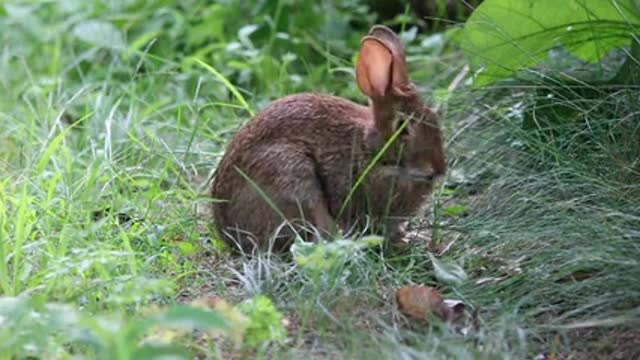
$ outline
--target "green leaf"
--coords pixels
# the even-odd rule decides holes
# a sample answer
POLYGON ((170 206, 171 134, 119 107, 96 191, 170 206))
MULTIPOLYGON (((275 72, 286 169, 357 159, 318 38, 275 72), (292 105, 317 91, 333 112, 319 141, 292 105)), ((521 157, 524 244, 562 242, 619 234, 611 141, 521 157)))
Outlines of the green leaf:
POLYGON ((192 243, 185 241, 183 241, 178 243, 178 247, 180 251, 180 254, 184 256, 191 256, 197 253, 198 249, 192 243))
POLYGON ((75 26, 72 32, 74 36, 94 46, 122 50, 125 46, 125 42, 122 34, 119 29, 109 22, 100 20, 88 20, 80 23, 75 26))
POLYGON ((151 344, 143 346, 136 351, 131 358, 141 360, 152 360, 150 359, 159 360, 157 359, 167 360, 192 359, 193 357, 190 353, 183 348, 178 346, 171 345, 155 344, 151 344))
POLYGON ((468 211, 470 209, 469 206, 463 205, 453 205, 455 206, 451 206, 444 208, 443 213, 444 216, 450 217, 454 217, 462 215, 468 211))
POLYGON ((640 26, 640 16, 634 10, 633 0, 599 0, 595 1, 579 0, 486 0, 476 10, 466 23, 461 41, 461 46, 474 71, 478 71, 474 86, 485 86, 499 80, 513 76, 521 69, 533 66, 547 58, 549 50, 562 45, 575 56, 586 61, 597 63, 611 50, 628 45, 634 28, 640 26))
POLYGON ((168 326, 179 328, 206 330, 225 329, 227 328, 227 324, 224 319, 214 312, 187 306, 177 305, 168 309, 166 313, 155 319, 155 325, 168 326))
POLYGON ((453 262, 443 262, 436 258, 433 254, 429 253, 429 256, 433 264, 434 268, 435 275, 438 280, 444 283, 455 285, 460 285, 467 279, 467 275, 464 270, 460 265, 453 262))

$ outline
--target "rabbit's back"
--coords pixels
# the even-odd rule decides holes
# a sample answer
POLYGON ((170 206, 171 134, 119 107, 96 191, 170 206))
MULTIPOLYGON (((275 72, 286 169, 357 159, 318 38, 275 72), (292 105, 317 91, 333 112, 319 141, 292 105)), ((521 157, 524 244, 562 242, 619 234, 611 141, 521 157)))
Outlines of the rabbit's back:
POLYGON ((316 171, 326 190, 339 189, 344 188, 350 180, 353 172, 362 167, 362 162, 367 160, 375 149, 364 142, 365 134, 372 128, 373 122, 370 109, 342 98, 323 94, 304 93, 284 97, 273 102, 263 109, 235 135, 228 145, 225 155, 219 165, 214 186, 214 193, 217 187, 228 188, 236 185, 237 172, 230 168, 235 166, 249 176, 253 175, 259 178, 274 177, 280 168, 299 166, 292 158, 288 162, 286 157, 275 156, 277 148, 287 144, 285 154, 294 150, 311 158, 316 165, 316 171))
POLYGON ((372 122, 370 109, 366 107, 339 97, 323 94, 303 93, 284 97, 269 104, 263 109, 237 135, 249 138, 254 142, 269 139, 279 141, 283 139, 314 145, 329 141, 341 139, 355 129, 366 126, 372 122), (339 138, 325 138, 326 135, 333 135, 339 138))

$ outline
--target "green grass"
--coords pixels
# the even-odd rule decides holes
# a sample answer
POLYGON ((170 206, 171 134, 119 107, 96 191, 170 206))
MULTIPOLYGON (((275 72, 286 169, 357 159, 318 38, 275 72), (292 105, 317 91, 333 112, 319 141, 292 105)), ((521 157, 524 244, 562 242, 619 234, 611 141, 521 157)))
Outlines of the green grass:
MULTIPOLYGON (((281 1, 239 6, 192 3, 181 6, 159 0, 148 2, 68 2, 69 9, 55 2, 4 4, 0 11, 0 170, 0 295, 28 300, 22 308, 2 298, 0 315, 14 326, 0 332, 0 359, 13 355, 67 358, 80 352, 92 359, 113 345, 119 359, 132 358, 134 324, 154 313, 155 306, 189 303, 198 298, 222 298, 234 305, 257 295, 267 295, 289 323, 287 340, 255 349, 239 348, 213 338, 178 334, 174 339, 202 358, 262 357, 280 358, 531 358, 542 351, 574 353, 588 359, 590 353, 633 355, 640 314, 640 206, 640 156, 637 88, 590 96, 547 85, 471 91, 464 88, 449 96, 444 124, 450 168, 445 184, 437 192, 433 214, 423 220, 432 225, 435 242, 452 245, 440 260, 461 265, 469 277, 459 286, 442 283, 424 246, 417 245, 399 253, 357 248, 338 242, 334 263, 304 266, 287 256, 263 255, 249 259, 230 256, 209 229, 209 220, 201 210, 207 202, 204 186, 234 131, 269 101, 297 91, 329 92, 361 101, 353 76, 353 54, 371 16, 354 1, 338 7, 329 1, 296 9, 281 1), (394 289, 409 284, 427 284, 479 311, 480 331, 467 336, 456 335, 441 325, 419 326, 406 321, 394 308, 394 289), (45 314, 51 303, 67 303, 61 319, 35 320, 28 316, 29 305, 45 314), (102 34, 74 34, 75 27, 90 19, 112 23, 102 34), (91 347, 70 333, 88 327, 104 347, 91 347), (559 115, 547 109, 570 109, 559 115)), ((421 46, 422 34, 407 48, 412 75, 424 95, 441 94, 465 62, 447 37, 434 47, 421 46)))

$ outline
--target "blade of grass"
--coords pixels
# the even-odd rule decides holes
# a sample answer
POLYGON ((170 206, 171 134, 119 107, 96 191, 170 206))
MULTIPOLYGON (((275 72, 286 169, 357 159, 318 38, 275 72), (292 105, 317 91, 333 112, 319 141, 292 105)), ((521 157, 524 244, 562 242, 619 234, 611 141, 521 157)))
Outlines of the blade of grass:
POLYGON ((31 218, 31 213, 29 210, 30 197, 27 188, 27 182, 22 186, 22 191, 18 200, 18 210, 16 216, 16 220, 14 236, 15 238, 13 248, 13 259, 12 263, 13 273, 13 286, 11 291, 8 295, 13 296, 19 293, 22 289, 22 284, 20 278, 24 269, 21 266, 23 246, 25 241, 30 233, 34 224, 31 218))
POLYGON ((7 255, 9 247, 8 238, 6 231, 7 223, 7 207, 5 195, 7 179, 5 182, 0 182, 0 291, 2 294, 6 294, 10 292, 10 282, 7 263, 7 255))
POLYGON ((405 120, 401 125, 395 132, 391 137, 378 152, 364 170, 355 183, 344 201, 340 209, 336 218, 340 218, 346 208, 353 197, 356 191, 361 185, 369 174, 377 164, 387 151, 389 148, 396 140, 409 123, 409 120, 405 120))
POLYGON ((191 59, 203 67, 211 73, 217 78, 229 89, 236 99, 241 105, 243 109, 244 109, 249 113, 252 118, 255 114, 242 95, 236 87, 222 74, 210 65, 206 63, 198 58, 192 57, 191 59))
POLYGON ((89 112, 58 134, 48 145, 41 156, 40 160, 36 166, 35 173, 36 176, 41 174, 44 169, 51 159, 54 153, 60 146, 65 137, 72 129, 80 124, 85 120, 91 116, 94 112, 89 112))

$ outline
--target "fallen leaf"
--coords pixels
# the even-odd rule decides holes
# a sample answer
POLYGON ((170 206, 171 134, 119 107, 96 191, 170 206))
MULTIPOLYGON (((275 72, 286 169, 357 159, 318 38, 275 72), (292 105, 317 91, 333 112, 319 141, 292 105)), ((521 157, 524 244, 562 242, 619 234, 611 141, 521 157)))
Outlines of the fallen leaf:
POLYGON ((424 286, 406 286, 399 289, 396 293, 396 298, 399 310, 407 316, 415 320, 424 321, 428 321, 431 314, 435 315, 446 322, 449 313, 446 305, 440 293, 435 288, 424 286))
POLYGON ((396 291, 396 299, 399 309, 403 314, 412 319, 424 323, 428 323, 431 316, 435 316, 450 325, 452 331, 465 336, 478 331, 480 327, 477 309, 470 313, 467 309, 465 303, 459 300, 443 299, 442 295, 434 288, 421 285, 416 286, 405 286, 396 291))
POLYGON ((432 235, 430 231, 426 229, 417 229, 408 232, 399 240, 407 244, 412 243, 423 243, 427 244, 431 242, 432 238, 432 235))

